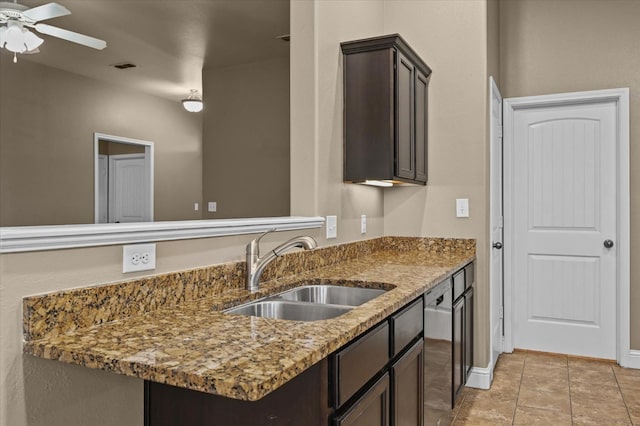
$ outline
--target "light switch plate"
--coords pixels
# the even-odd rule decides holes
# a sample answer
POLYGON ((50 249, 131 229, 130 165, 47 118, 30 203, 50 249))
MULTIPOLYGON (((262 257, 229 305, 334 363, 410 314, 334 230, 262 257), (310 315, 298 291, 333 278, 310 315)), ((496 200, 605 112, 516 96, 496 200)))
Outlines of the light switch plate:
POLYGON ((362 214, 364 215, 361 215, 361 234, 365 234, 367 230, 367 222, 366 215, 362 214))
POLYGON ((461 218, 469 217, 469 200, 468 198, 464 198, 462 199, 456 199, 456 217, 461 218))
POLYGON ((337 238, 337 216, 327 216, 326 219, 326 238, 328 239, 337 238))

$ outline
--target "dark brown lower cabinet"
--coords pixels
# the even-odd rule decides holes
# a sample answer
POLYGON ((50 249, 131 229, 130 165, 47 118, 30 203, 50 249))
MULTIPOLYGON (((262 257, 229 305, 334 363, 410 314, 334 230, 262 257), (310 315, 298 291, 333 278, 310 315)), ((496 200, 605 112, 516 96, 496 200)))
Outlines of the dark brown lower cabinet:
POLYGON ((328 405, 328 375, 327 360, 325 359, 304 372, 275 391, 256 401, 243 401, 158 383, 145 381, 145 426, 203 426, 207 425, 220 426, 293 426, 297 425, 312 426, 327 426, 332 411, 328 405))
POLYGON ((452 390, 453 394, 452 399, 452 404, 453 406, 465 383, 464 352, 464 330, 465 324, 464 317, 465 302, 464 297, 460 297, 457 301, 454 302, 452 309, 452 319, 453 323, 452 328, 452 341, 453 363, 452 367, 453 373, 453 383, 452 390))
POLYGON ((424 340, 420 338, 407 352, 391 365, 390 370, 391 374, 392 388, 391 393, 393 402, 392 409, 392 426, 423 426, 424 416, 424 400, 423 396, 424 388, 424 340))
POLYGON ((390 385, 389 374, 386 373, 358 399, 351 405, 345 413, 335 418, 334 417, 333 426, 390 426, 390 385))
POLYGON ((465 377, 469 377, 473 366, 473 346, 474 348, 473 333, 474 299, 474 291, 473 287, 469 287, 465 292, 465 363, 465 377))
POLYGON ((473 261, 453 276, 453 291, 454 289, 452 312, 452 389, 452 407, 455 406, 456 400, 465 385, 473 367, 474 336, 474 290, 473 285, 475 281, 475 269, 473 261))

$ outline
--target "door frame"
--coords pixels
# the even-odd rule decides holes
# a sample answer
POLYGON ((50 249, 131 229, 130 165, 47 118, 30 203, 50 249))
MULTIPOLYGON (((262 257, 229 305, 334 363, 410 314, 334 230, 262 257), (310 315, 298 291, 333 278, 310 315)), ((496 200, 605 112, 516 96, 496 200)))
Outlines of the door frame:
POLYGON ((490 308, 489 332, 490 336, 490 365, 492 373, 497 361, 497 357, 494 358, 494 348, 498 347, 498 354, 503 352, 504 328, 503 324, 504 294, 503 286, 504 278, 504 257, 503 250, 492 248, 495 242, 504 243, 504 228, 503 207, 504 197, 503 193, 504 187, 503 183, 504 167, 503 153, 500 154, 500 164, 494 164, 494 150, 503 151, 503 115, 498 122, 494 122, 494 117, 491 108, 494 98, 499 98, 499 107, 501 111, 504 101, 494 78, 490 75, 489 80, 490 109, 489 113, 490 135, 490 186, 489 191, 490 195, 489 204, 490 208, 489 223, 489 266, 490 288, 489 302, 490 308), (493 260, 494 250, 498 250, 503 257, 501 268, 494 272, 493 260), (494 199, 499 202, 501 209, 499 222, 494 224, 494 199), (501 241, 493 241, 493 230, 497 227, 503 227, 501 241), (494 177, 494 171, 496 167, 500 167, 501 173, 495 182, 494 177), (500 326, 500 337, 498 342, 494 341, 496 328, 500 326), (496 305, 494 292, 500 292, 500 303, 496 305), (502 277, 500 282, 495 281, 493 276, 497 273, 502 277), (503 188, 499 191, 495 190, 496 184, 503 188), (500 318, 498 325, 493 321, 496 317, 500 318))
POLYGON ((154 142, 122 137, 95 132, 94 135, 94 223, 100 223, 99 182, 99 145, 100 141, 114 142, 119 143, 133 145, 139 145, 144 146, 145 166, 147 173, 145 186, 148 188, 148 195, 150 199, 149 206, 149 211, 150 223, 154 220, 154 142))
POLYGON ((631 351, 630 346, 630 208, 629 143, 629 88, 624 88, 512 98, 503 98, 503 162, 504 186, 503 190, 504 204, 504 341, 503 351, 513 352, 514 293, 513 288, 514 242, 513 221, 514 211, 513 176, 514 114, 516 110, 533 108, 606 102, 615 102, 617 123, 616 158, 617 164, 617 227, 616 234, 617 256, 617 295, 616 299, 617 313, 616 360, 622 366, 627 367, 640 368, 640 351, 631 351))

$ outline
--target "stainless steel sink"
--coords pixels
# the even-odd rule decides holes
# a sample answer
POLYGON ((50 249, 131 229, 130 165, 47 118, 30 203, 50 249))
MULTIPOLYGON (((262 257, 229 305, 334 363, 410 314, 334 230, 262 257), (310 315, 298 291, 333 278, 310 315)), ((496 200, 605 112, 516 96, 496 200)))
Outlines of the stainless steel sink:
POLYGON ((334 318, 352 309, 351 307, 345 306, 320 304, 279 300, 261 300, 225 310, 226 313, 277 319, 304 321, 313 321, 334 318))
POLYGON ((321 284, 312 280, 304 285, 264 298, 232 308, 226 309, 225 313, 287 320, 306 321, 313 321, 334 318, 385 293, 388 290, 357 287, 350 287, 328 284, 321 284))
POLYGON ((304 286, 295 288, 271 297, 268 299, 275 300, 286 300, 306 302, 325 305, 328 304, 335 305, 358 306, 367 302, 384 293, 386 290, 356 287, 348 287, 332 285, 306 285, 304 286))

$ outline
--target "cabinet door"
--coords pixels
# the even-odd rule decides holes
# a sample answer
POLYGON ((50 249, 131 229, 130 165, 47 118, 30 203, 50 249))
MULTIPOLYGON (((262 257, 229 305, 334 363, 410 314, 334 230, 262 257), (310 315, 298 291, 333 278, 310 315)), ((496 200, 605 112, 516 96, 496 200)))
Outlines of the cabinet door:
POLYGON ((427 152, 428 128, 427 100, 428 98, 427 94, 428 80, 426 76, 420 72, 416 70, 415 79, 415 180, 427 183, 427 160, 428 156, 427 152))
POLYGON ((398 177, 409 179, 414 179, 415 175, 414 130, 414 92, 413 87, 414 81, 414 68, 412 63, 399 52, 396 52, 397 56, 396 65, 396 114, 395 121, 396 125, 395 152, 395 172, 398 177))
POLYGON ((389 400, 390 401, 389 390, 390 380, 387 372, 360 398, 343 414, 335 418, 333 422, 334 426, 389 426, 390 414, 389 400))
POLYGON ((424 402, 423 398, 424 380, 423 370, 424 366, 424 340, 420 339, 414 346, 391 366, 392 390, 391 395, 393 403, 392 406, 392 426, 423 426, 424 410, 424 402))
POLYGON ((464 372, 465 376, 465 382, 473 366, 473 352, 474 340, 473 342, 474 323, 473 319, 474 313, 474 290, 472 286, 465 292, 465 328, 464 337, 465 359, 465 368, 464 372))
POLYGON ((453 394, 452 399, 452 405, 454 405, 458 395, 464 385, 464 349, 463 345, 464 339, 464 314, 465 302, 464 297, 460 297, 454 304, 452 309, 453 313, 452 318, 453 323, 452 327, 453 351, 453 385, 452 390, 453 394))

